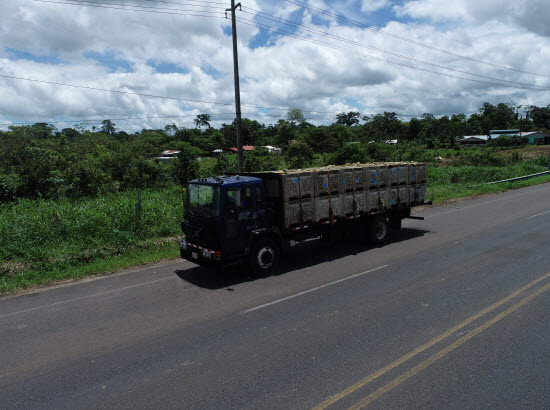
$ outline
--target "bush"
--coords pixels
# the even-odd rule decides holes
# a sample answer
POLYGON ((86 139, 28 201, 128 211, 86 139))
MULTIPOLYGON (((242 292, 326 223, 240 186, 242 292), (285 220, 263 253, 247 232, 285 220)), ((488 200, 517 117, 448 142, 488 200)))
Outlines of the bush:
POLYGON ((367 153, 367 149, 362 144, 354 143, 346 145, 337 151, 334 156, 334 163, 338 165, 342 165, 348 163, 362 163, 369 162, 370 159, 367 153))
POLYGON ((22 189, 22 182, 20 177, 16 174, 12 174, 6 175, 0 174, 0 203, 15 200, 18 196, 22 189))
POLYGON ((270 154, 265 148, 261 148, 254 151, 244 153, 244 168, 246 172, 269 171, 276 170, 280 169, 284 167, 284 163, 282 158, 280 155, 276 155, 270 154))
POLYGON ((481 148, 477 149, 466 149, 461 151, 459 156, 453 160, 453 165, 458 166, 474 165, 475 166, 502 166, 510 163, 510 159, 507 157, 488 148, 481 148))
POLYGON ((190 180, 197 178, 199 171, 199 165, 197 161, 195 156, 189 153, 182 151, 178 156, 177 160, 172 160, 170 164, 172 173, 174 179, 180 186, 184 186, 190 180))
POLYGON ((312 162, 314 157, 313 150, 309 145, 303 142, 298 141, 292 144, 290 144, 285 154, 286 161, 289 168, 293 169, 304 168, 310 166, 312 162))
POLYGON ((229 173, 237 173, 237 165, 236 156, 233 155, 230 157, 223 153, 219 153, 216 159, 216 163, 214 167, 214 172, 215 176, 225 175, 229 173))

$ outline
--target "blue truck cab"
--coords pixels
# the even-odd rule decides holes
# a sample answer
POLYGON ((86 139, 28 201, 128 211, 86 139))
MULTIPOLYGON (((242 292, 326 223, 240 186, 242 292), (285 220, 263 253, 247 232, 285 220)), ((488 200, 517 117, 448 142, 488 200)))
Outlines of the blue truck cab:
POLYGON ((257 177, 236 175, 192 180, 188 184, 185 195, 183 220, 181 226, 184 236, 178 240, 182 258, 201 265, 224 265, 244 261, 253 250, 256 256, 250 265, 254 270, 267 272, 275 268, 282 248, 282 238, 274 223, 274 211, 272 205, 267 201, 263 180, 257 177))

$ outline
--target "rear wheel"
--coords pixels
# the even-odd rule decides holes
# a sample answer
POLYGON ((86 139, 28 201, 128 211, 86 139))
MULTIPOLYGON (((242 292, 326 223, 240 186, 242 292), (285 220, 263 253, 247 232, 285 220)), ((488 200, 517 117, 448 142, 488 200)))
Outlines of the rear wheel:
POLYGON ((280 260, 280 252, 279 247, 275 241, 266 237, 265 239, 261 239, 255 243, 249 256, 249 261, 250 267, 255 274, 269 274, 275 271, 278 267, 280 260))
POLYGON ((388 222, 386 218, 382 216, 378 216, 370 221, 368 227, 368 232, 369 240, 373 243, 382 243, 386 241, 389 235, 389 227, 388 222))

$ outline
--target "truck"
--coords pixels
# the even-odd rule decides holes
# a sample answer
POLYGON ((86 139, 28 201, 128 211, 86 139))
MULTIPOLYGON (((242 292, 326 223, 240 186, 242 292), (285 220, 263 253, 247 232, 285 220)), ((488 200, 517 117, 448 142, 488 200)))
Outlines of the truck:
POLYGON ((399 229, 404 218, 423 219, 411 216, 411 208, 425 204, 426 182, 426 164, 411 162, 385 162, 277 171, 254 172, 191 180, 187 185, 184 196, 184 211, 181 226, 183 234, 178 240, 181 257, 199 265, 223 267, 231 264, 246 263, 255 274, 269 274, 277 269, 281 260, 290 248, 315 239, 329 240, 339 237, 340 233, 356 230, 362 233, 372 242, 379 244, 387 240, 391 230, 399 229))

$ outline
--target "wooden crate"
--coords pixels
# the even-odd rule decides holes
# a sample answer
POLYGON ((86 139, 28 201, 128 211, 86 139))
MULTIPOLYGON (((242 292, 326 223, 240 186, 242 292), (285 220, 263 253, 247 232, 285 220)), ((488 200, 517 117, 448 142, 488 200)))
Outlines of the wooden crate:
POLYGON ((402 206, 408 206, 410 203, 410 187, 407 185, 402 185, 398 187, 399 193, 399 205, 402 206))
POLYGON ((370 212, 379 209, 379 194, 378 189, 374 190, 375 189, 367 191, 366 192, 367 199, 366 204, 366 212, 370 212))
POLYGON ((389 203, 389 207, 394 207, 398 205, 399 203, 399 188, 396 186, 394 186, 389 189, 390 198, 389 203))
POLYGON ((389 165, 389 184, 391 185, 395 185, 399 184, 399 169, 398 165, 392 163, 392 164, 389 165))
POLYGON ((409 200, 411 205, 412 205, 419 201, 417 201, 417 194, 416 184, 412 184, 408 186, 409 190, 409 200))
POLYGON ((323 169, 314 171, 314 196, 328 195, 329 191, 332 193, 339 193, 340 191, 341 173, 343 172, 339 169, 332 169, 330 170, 323 169), (329 185, 329 179, 330 181, 330 188, 329 185))
POLYGON ((343 169, 340 174, 340 193, 343 193, 354 190, 353 170, 350 168, 346 168, 348 169, 343 169))
POLYGON ((367 174, 366 169, 368 168, 362 167, 353 167, 352 171, 353 173, 353 180, 354 190, 361 191, 368 188, 367 180, 367 174))
POLYGON ((388 187, 379 188, 380 209, 382 210, 386 209, 390 207, 390 190, 388 187))
POLYGON ((341 198, 342 204, 342 215, 346 216, 359 213, 365 211, 366 207, 366 196, 365 191, 356 191, 343 194, 341 198))
POLYGON ((306 171, 295 171, 297 172, 292 172, 281 175, 283 190, 283 197, 284 201, 287 201, 300 198, 313 196, 313 176, 312 172, 306 171))
POLYGON ((427 178, 427 165, 422 163, 418 163, 417 165, 416 163, 416 177, 417 175, 416 182, 419 183, 425 183, 427 178))
POLYGON ((301 198, 303 199, 290 201, 284 203, 284 217, 285 227, 289 228, 288 227, 296 225, 303 225, 309 223, 314 222, 314 198, 301 198))
POLYGON ((330 197, 324 196, 315 198, 315 205, 314 209, 315 215, 315 222, 328 219, 330 218, 330 208, 332 208, 334 217, 342 217, 342 203, 340 195, 335 195, 330 197))
POLYGON ((389 166, 385 164, 379 164, 378 166, 379 182, 378 186, 386 186, 391 185, 391 181, 390 177, 391 175, 389 166))
POLYGON ((380 178, 378 170, 378 167, 373 165, 366 168, 366 179, 370 188, 377 188, 380 184, 380 178))

